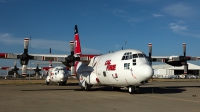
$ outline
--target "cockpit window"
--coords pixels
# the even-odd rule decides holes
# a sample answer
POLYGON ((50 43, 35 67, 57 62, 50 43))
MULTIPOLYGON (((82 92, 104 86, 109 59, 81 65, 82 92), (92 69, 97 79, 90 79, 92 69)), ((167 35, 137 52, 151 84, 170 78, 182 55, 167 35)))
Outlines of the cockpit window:
POLYGON ((137 54, 133 54, 133 58, 138 58, 138 55, 137 54))
POLYGON ((60 68, 57 70, 66 70, 64 68, 60 68))
POLYGON ((139 53, 138 56, 140 57, 144 57, 144 55, 139 53))
POLYGON ((127 52, 123 54, 125 55, 122 56, 122 60, 127 60, 132 59, 132 53, 131 52, 127 52))

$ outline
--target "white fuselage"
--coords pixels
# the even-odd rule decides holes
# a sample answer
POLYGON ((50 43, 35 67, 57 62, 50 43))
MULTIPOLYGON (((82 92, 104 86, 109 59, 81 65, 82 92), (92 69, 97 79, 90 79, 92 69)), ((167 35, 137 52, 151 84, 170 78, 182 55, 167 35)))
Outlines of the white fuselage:
POLYGON ((152 77, 153 73, 153 69, 152 68, 149 64, 149 62, 144 53, 138 50, 126 49, 127 50, 123 50, 112 53, 110 53, 92 58, 88 66, 80 62, 78 62, 77 69, 76 67, 77 77, 80 81, 81 86, 85 87, 84 86, 84 84, 85 80, 88 84, 95 85, 95 84, 102 85, 106 85, 122 87, 127 86, 137 86, 141 85, 145 81, 152 77))
POLYGON ((57 83, 62 82, 66 82, 68 78, 69 74, 67 70, 66 71, 66 67, 56 66, 58 67, 56 67, 49 69, 47 79, 46 77, 46 81, 51 82, 59 82, 57 83))

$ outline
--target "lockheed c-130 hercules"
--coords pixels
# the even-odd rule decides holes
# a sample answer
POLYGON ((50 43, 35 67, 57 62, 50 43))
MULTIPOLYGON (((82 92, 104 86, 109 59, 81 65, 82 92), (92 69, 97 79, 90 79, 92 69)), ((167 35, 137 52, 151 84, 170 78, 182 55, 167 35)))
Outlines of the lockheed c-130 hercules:
POLYGON ((71 54, 67 55, 53 54, 28 54, 28 45, 29 39, 27 38, 24 39, 24 53, 20 54, 6 53, 0 53, 0 58, 9 59, 19 59, 21 63, 22 67, 22 75, 26 74, 28 61, 33 60, 55 61, 62 62, 66 66, 70 68, 72 74, 76 76, 79 81, 79 85, 82 89, 86 90, 90 90, 93 85, 103 85, 112 86, 113 89, 123 87, 127 87, 130 94, 135 93, 139 93, 139 86, 143 84, 146 80, 150 79, 153 75, 153 70, 151 66, 152 62, 164 62, 171 65, 176 66, 180 66, 184 65, 184 72, 187 73, 188 66, 187 61, 190 60, 199 60, 199 57, 194 57, 186 56, 186 44, 183 44, 183 56, 152 56, 152 43, 149 44, 149 54, 147 57, 141 50, 132 49, 128 49, 116 51, 112 53, 104 54, 82 54, 81 49, 78 31, 77 25, 75 25, 74 37, 74 41, 70 41, 71 54))

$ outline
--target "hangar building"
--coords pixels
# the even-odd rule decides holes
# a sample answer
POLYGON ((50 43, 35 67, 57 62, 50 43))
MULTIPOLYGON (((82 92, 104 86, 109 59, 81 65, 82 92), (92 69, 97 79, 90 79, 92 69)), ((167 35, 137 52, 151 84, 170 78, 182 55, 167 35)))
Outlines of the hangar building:
MULTIPOLYGON (((161 64, 157 65, 152 65, 152 67, 154 70, 154 75, 180 75, 184 74, 184 66, 177 67, 166 64, 161 64)), ((188 74, 195 75, 200 75, 200 66, 190 63, 188 63, 188 74)))

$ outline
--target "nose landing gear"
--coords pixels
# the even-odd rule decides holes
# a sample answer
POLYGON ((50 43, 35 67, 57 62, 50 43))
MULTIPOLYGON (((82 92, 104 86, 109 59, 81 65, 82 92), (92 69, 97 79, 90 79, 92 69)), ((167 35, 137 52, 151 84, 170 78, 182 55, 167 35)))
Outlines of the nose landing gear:
POLYGON ((128 88, 128 92, 131 94, 136 93, 134 94, 139 94, 139 86, 129 86, 128 88))

